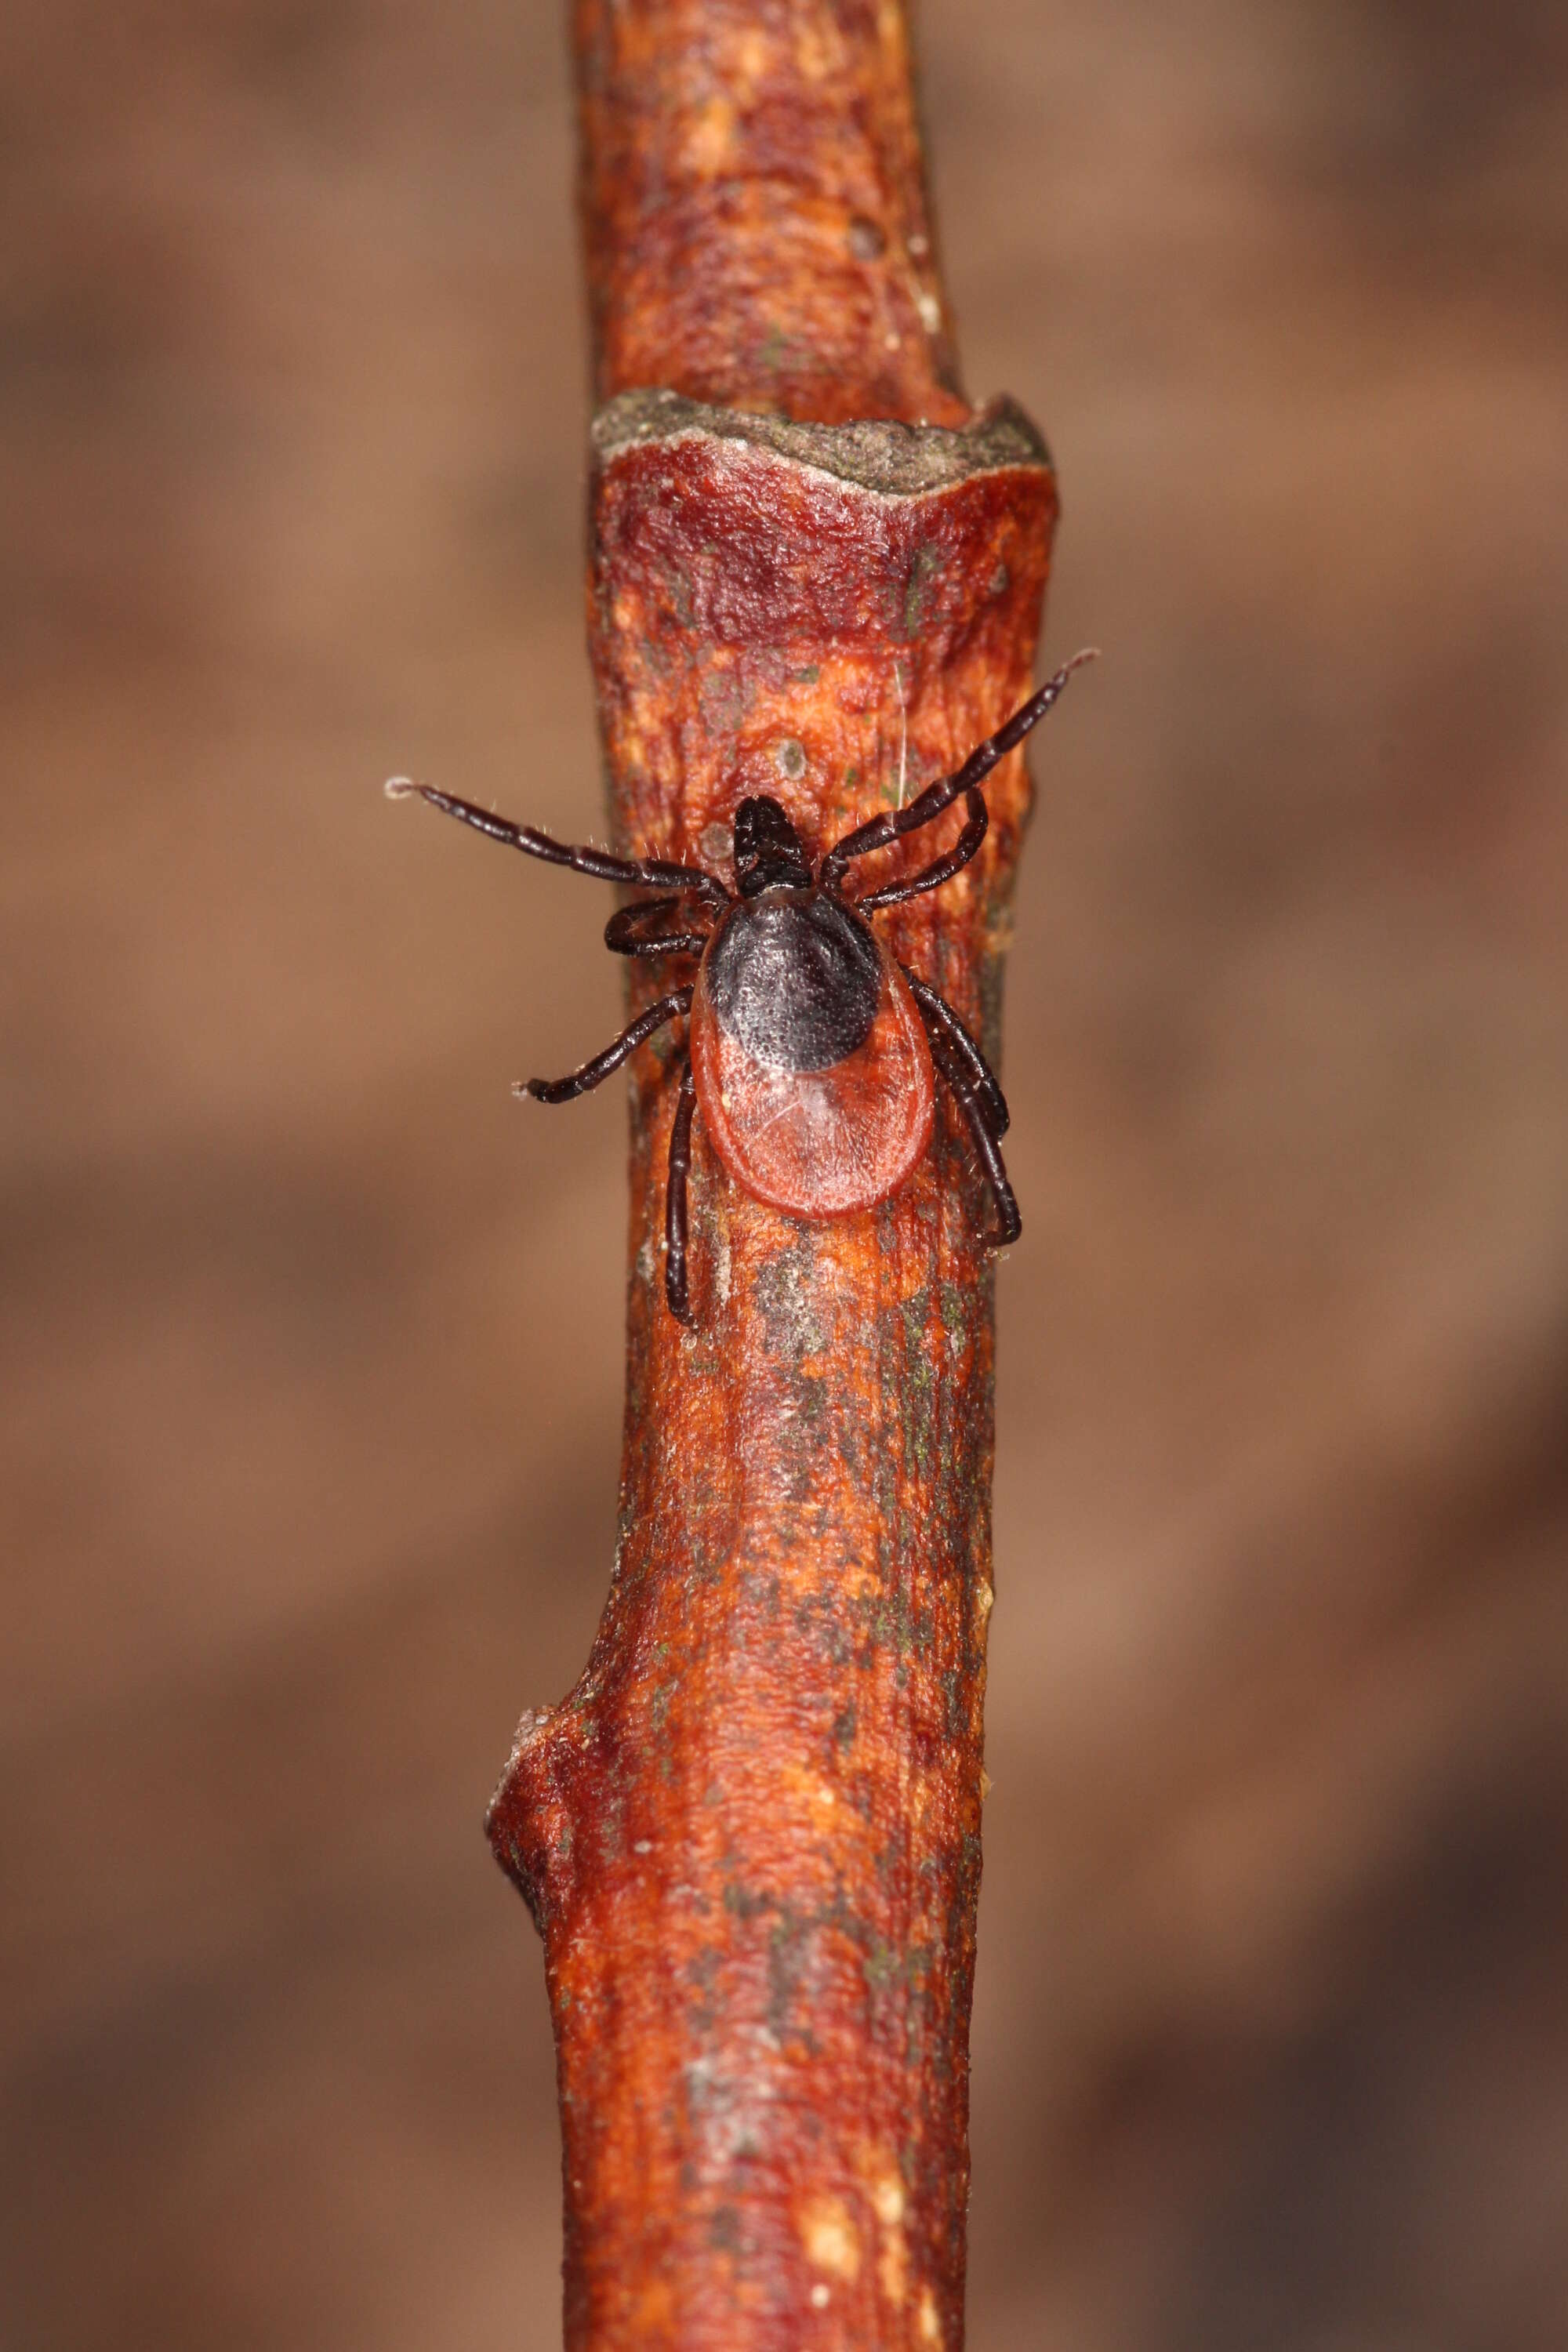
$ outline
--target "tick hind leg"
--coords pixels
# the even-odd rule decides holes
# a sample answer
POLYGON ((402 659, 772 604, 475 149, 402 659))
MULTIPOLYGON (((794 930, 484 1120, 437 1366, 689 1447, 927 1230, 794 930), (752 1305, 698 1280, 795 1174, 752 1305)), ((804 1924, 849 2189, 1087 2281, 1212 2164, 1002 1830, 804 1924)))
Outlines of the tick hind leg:
POLYGON ((921 1005, 936 1065, 953 1095, 983 1166, 994 1204, 995 1224, 981 1236, 985 1246, 994 1249, 1008 1246, 1020 1236, 1023 1222, 1000 1150, 998 1138, 1006 1124, 1005 1105, 983 1055, 952 1009, 921 983, 917 988, 917 1001, 921 1005), (992 1096, 1002 1111, 1002 1126, 997 1125, 992 1096), (964 1052, 953 1034, 959 1032, 969 1050, 964 1052), (926 1001, 930 998, 941 1008, 940 1015, 926 1001))
POLYGON ((691 1135, 696 1097, 694 1074, 689 1055, 683 1064, 669 1144, 666 1214, 666 1295, 670 1312, 689 1328, 695 1319, 689 1308, 688 1266, 688 1185, 691 1151, 691 1135))
POLYGON ((575 1071, 558 1080, 531 1079, 517 1084, 513 1092, 544 1103, 556 1104, 572 1099, 594 1088, 628 1059, 635 1049, 669 1022, 689 1013, 694 989, 689 985, 662 998, 634 1020, 611 1045, 575 1071))
POLYGON ((941 1027, 960 1065, 966 1071, 984 1106, 994 1137, 999 1140, 1010 1126, 1010 1114, 1004 1094, 986 1058, 969 1029, 949 1003, 908 967, 902 967, 930 1034, 933 1024, 941 1027))
POLYGON ((989 1249, 1001 1249, 1017 1241, 1022 1230, 1022 1218, 995 1138, 987 1123, 982 1103, 975 1093, 964 1084, 954 1079, 952 1087, 983 1164, 993 1196, 996 1224, 982 1235, 983 1244, 989 1249))

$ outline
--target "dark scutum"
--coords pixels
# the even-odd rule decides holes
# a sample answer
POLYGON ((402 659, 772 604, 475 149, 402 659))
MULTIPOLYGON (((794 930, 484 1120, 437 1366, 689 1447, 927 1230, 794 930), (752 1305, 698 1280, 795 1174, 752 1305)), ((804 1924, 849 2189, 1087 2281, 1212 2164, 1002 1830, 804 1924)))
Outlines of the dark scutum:
POLYGON ((806 1072, 828 1068, 843 1061, 864 1043, 873 1025, 880 1000, 882 977, 880 954, 869 930, 842 902, 815 891, 770 892, 735 906, 716 934, 708 953, 707 983, 719 1024, 754 1060, 780 1071, 806 1072))

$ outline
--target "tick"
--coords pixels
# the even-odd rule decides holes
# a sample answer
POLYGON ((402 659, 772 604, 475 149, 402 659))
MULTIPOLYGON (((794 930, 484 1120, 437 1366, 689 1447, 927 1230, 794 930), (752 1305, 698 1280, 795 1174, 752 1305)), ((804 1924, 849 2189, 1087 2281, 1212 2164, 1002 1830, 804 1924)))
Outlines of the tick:
POLYGON ((980 783, 1050 709, 1088 651, 1067 664, 952 772, 928 786, 904 807, 868 818, 815 864, 782 805, 767 794, 742 799, 733 816, 732 888, 707 867, 567 845, 429 786, 395 777, 385 787, 392 798, 414 794, 495 840, 585 875, 658 893, 619 909, 605 927, 605 946, 623 956, 698 961, 695 978, 658 999, 593 1059, 560 1080, 528 1079, 514 1090, 543 1103, 563 1103, 596 1087, 665 1024, 684 1018, 688 1029, 669 1145, 666 1217, 666 1296, 672 1314, 689 1324, 687 1188, 696 1111, 728 1173, 756 1199, 803 1219, 844 1215, 873 1207, 901 1185, 929 1144, 937 1072, 952 1091, 986 1176, 995 1216, 982 1240, 995 1248, 1017 1239, 1022 1223, 999 1149, 1010 1119, 1004 1095, 979 1045, 946 1000, 891 955, 866 919, 950 882, 978 852, 990 822, 980 783), (909 877, 853 897, 845 888, 850 866, 930 824, 962 796, 966 821, 952 847, 909 877))

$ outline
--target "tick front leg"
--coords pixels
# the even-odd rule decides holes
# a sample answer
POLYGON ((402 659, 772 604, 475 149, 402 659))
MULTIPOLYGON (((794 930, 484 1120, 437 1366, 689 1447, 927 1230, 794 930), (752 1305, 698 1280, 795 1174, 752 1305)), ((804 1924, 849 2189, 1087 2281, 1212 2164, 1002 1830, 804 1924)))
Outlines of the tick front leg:
POLYGON ((900 904, 921 894, 939 888, 969 864, 984 843, 988 828, 990 816, 983 795, 977 788, 971 787, 966 793, 967 822, 952 849, 905 881, 888 885, 854 901, 859 911, 900 904))
POLYGON ((691 1135, 696 1097, 694 1072, 689 1056, 684 1062, 670 1136, 666 1210, 666 1294, 670 1312, 689 1328, 696 1321, 689 1308, 688 1272, 688 1183, 691 1149, 691 1135))
POLYGON ((513 1092, 544 1103, 555 1104, 570 1100, 594 1088, 622 1065, 641 1044, 670 1021, 689 1013, 694 991, 689 985, 661 999, 633 1021, 610 1045, 573 1073, 556 1081, 531 1079, 514 1086, 513 1092))
MULTIPOLYGON (((835 845, 822 862, 817 879, 828 887, 839 888, 847 863, 884 847, 931 823, 962 795, 972 794, 1004 756, 1016 747, 1058 699, 1075 669, 1096 656, 1097 649, 1088 648, 1076 655, 998 729, 972 752, 957 771, 931 783, 902 809, 868 819, 835 845)), ((918 879, 921 889, 934 887, 959 868, 944 858, 918 879)), ((973 831, 973 804, 971 801, 972 822, 952 856, 955 858, 966 840, 971 844, 966 855, 972 855, 984 837, 984 826, 973 831)), ((890 897, 880 903, 896 903, 890 897)))
POLYGON ((390 799, 419 796, 429 805, 496 841, 540 859, 593 877, 632 886, 700 894, 717 908, 728 905, 729 894, 721 881, 704 869, 668 860, 624 858, 589 845, 563 844, 535 827, 515 824, 459 797, 405 777, 389 778, 384 789, 390 799))

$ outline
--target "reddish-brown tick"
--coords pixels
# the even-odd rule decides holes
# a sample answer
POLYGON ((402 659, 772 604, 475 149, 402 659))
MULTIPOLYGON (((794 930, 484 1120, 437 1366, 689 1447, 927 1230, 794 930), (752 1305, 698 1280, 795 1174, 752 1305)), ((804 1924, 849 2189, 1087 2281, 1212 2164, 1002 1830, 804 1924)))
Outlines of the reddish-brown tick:
POLYGON ((996 1215, 984 1241, 998 1247, 1017 1238, 1022 1223, 998 1147, 1009 1123, 1005 1099, 979 1046, 951 1005, 885 949, 865 919, 871 912, 942 887, 975 856, 989 825, 981 782, 1050 709, 1087 651, 1066 665, 952 773, 925 787, 908 805, 868 819, 831 848, 815 867, 782 805, 769 795, 742 799, 733 817, 733 890, 708 868, 659 859, 624 858, 519 826, 433 787, 393 778, 385 788, 394 798, 413 793, 499 841, 575 871, 658 893, 620 909, 605 927, 605 945, 621 955, 699 959, 696 978, 652 1003, 605 1050, 560 1081, 529 1080, 517 1090, 544 1103, 564 1102, 597 1086, 662 1025, 683 1016, 689 1027, 669 1143, 665 1289, 671 1312, 689 1323, 687 1187, 695 1109, 730 1175, 756 1198, 802 1218, 844 1215, 876 1205, 902 1183, 928 1145, 933 1117, 933 1064, 953 1093, 988 1179, 996 1215), (842 888, 849 864, 927 825, 962 796, 967 820, 952 848, 910 877, 851 899, 842 888))

